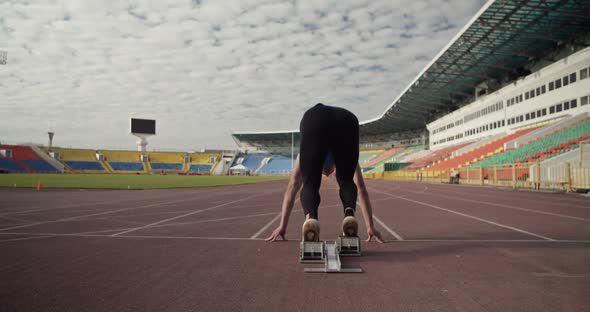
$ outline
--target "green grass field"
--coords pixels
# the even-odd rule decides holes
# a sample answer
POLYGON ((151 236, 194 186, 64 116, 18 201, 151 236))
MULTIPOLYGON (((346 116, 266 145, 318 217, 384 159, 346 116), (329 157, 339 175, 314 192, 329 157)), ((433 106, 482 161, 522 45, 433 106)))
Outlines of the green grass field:
POLYGON ((65 188, 88 189, 153 189, 176 188, 199 187, 231 185, 246 184, 277 180, 283 180, 288 178, 283 176, 279 177, 265 176, 189 176, 167 175, 163 176, 157 175, 124 175, 92 174, 0 174, 0 187, 36 188, 38 181, 42 182, 43 188, 65 188))

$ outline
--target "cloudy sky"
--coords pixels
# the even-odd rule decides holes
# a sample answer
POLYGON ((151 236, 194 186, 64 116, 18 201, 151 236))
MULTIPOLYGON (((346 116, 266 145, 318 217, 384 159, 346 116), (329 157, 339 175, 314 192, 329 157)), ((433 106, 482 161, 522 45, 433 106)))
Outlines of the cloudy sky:
POLYGON ((48 127, 56 132, 54 144, 62 146, 135 149, 135 138, 129 135, 129 117, 157 119, 157 135, 149 140, 148 149, 234 148, 231 131, 263 131, 296 129, 304 110, 319 102, 348 108, 362 120, 377 117, 484 4, 485 0, 289 0, 183 0, 161 1, 103 0, 0 0, 0 49, 9 52, 7 65, 0 65, 0 142, 45 142, 48 127))

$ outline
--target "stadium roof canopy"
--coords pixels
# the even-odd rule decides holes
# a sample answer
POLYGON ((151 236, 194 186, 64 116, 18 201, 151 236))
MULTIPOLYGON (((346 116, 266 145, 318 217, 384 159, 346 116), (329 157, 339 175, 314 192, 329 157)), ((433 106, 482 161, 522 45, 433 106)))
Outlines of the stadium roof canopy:
MULTIPOLYGON (((507 77, 512 80, 527 74, 524 66, 539 61, 556 61, 547 58, 550 53, 568 45, 577 49, 590 45, 587 37, 590 27, 590 2, 586 0, 537 0, 503 1, 499 0, 488 2, 450 42, 418 75, 392 103, 381 116, 361 123, 360 131, 361 136, 368 136, 412 130, 425 129, 426 124, 444 114, 455 110, 472 97, 477 86, 486 81, 505 81, 507 77)), ((276 132, 234 133, 234 138, 239 141, 257 141, 276 140, 291 141, 293 131, 276 132)))

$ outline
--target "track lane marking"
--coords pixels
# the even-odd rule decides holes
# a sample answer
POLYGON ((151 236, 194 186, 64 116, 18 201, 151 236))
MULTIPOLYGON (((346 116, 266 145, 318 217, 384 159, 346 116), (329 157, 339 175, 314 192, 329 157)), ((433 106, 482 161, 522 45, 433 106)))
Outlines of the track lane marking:
POLYGON ((386 230, 392 235, 399 241, 403 241, 404 240, 401 235, 400 235, 394 231, 390 228, 383 222, 374 214, 373 213, 373 218, 386 230))
MULTIPOLYGON (((265 231, 281 217, 282 211, 277 214, 277 215, 258 231, 249 238, 251 239, 255 239, 265 231)), ((298 197, 294 202, 294 206, 300 201, 300 197, 298 197)), ((291 213, 293 212, 292 210, 291 213)))
POLYGON ((42 236, 32 236, 16 238, 12 239, 8 239, 0 240, 0 243, 7 242, 16 241, 29 240, 42 239, 55 237, 52 235, 44 235, 42 236))
POLYGON ((142 209, 161 206, 165 205, 178 203, 182 202, 198 200, 199 199, 212 197, 213 196, 196 197, 196 198, 176 200, 159 203, 155 203, 146 205, 120 209, 109 211, 84 215, 65 218, 49 221, 36 222, 28 224, 10 227, 4 228, 0 228, 0 231, 10 230, 15 229, 35 226, 44 224, 61 222, 68 221, 73 221, 84 218, 90 217, 110 214, 118 212, 138 209, 142 209))
POLYGON ((264 192, 263 194, 259 194, 253 195, 247 197, 232 201, 221 204, 206 208, 198 210, 188 213, 170 218, 151 223, 140 227, 133 228, 129 230, 123 231, 110 235, 114 237, 121 235, 129 233, 154 226, 160 224, 182 218, 199 213, 212 210, 221 207, 253 198, 261 196, 266 195, 264 192))
POLYGON ((478 203, 481 204, 495 206, 504 208, 509 209, 517 210, 534 213, 547 215, 564 218, 582 221, 590 222, 590 219, 586 218, 578 217, 550 212, 531 209, 508 205, 478 200, 474 200, 462 198, 457 198, 445 195, 433 193, 426 193, 429 195, 434 196, 438 196, 455 200, 478 203))
MULTIPOLYGON (((260 238, 254 239, 243 237, 214 237, 192 236, 166 236, 156 235, 152 236, 148 235, 137 235, 113 236, 105 234, 100 235, 96 234, 90 234, 44 233, 29 233, 8 232, 4 233, 0 233, 0 235, 20 235, 35 236, 37 239, 39 236, 56 237, 77 237, 96 238, 113 239, 132 238, 155 239, 182 239, 205 240, 224 240, 253 241, 262 242, 266 239, 260 238)), ((404 239, 403 241, 391 240, 384 243, 436 243, 520 243, 551 244, 562 243, 585 244, 590 244, 590 240, 559 240, 517 239, 513 240, 499 239, 443 239, 404 239)))
POLYGON ((449 209, 434 205, 415 200, 410 199, 395 195, 372 188, 373 191, 391 196, 393 198, 398 198, 403 200, 412 202, 435 209, 451 213, 468 218, 492 225, 522 233, 531 236, 550 241, 554 241, 555 239, 549 237, 534 233, 514 227, 502 224, 485 219, 474 216, 449 209))

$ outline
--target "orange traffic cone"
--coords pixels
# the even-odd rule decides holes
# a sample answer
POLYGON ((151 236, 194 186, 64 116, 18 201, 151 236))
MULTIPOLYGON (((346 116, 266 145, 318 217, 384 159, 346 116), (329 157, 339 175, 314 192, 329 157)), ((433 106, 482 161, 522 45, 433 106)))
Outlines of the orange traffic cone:
POLYGON ((43 186, 41 181, 39 179, 37 186, 37 190, 39 191, 43 189, 43 186))

